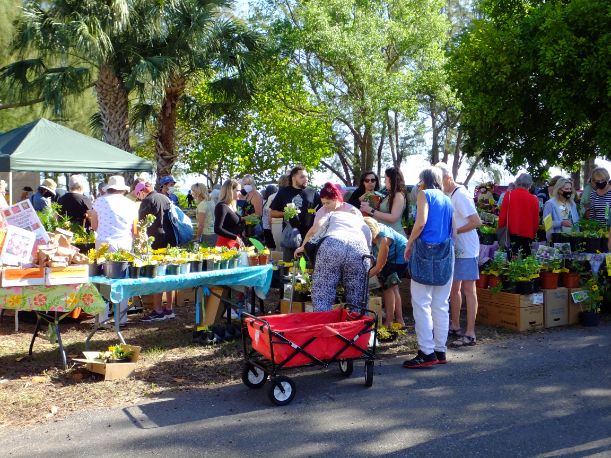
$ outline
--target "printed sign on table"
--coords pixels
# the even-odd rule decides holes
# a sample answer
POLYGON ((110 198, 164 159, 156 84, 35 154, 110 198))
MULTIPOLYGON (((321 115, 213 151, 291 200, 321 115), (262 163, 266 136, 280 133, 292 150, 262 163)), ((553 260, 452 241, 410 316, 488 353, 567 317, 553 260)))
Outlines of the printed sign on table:
POLYGON ((2 263, 15 266, 31 262, 32 249, 36 240, 36 235, 32 232, 13 226, 8 226, 6 230, 6 235, 0 256, 2 263))
POLYGON ((49 243, 50 239, 38 216, 29 200, 24 200, 2 210, 1 213, 3 218, 7 225, 17 227, 31 232, 35 234, 35 243, 32 249, 31 255, 33 256, 37 250, 37 246, 49 243))

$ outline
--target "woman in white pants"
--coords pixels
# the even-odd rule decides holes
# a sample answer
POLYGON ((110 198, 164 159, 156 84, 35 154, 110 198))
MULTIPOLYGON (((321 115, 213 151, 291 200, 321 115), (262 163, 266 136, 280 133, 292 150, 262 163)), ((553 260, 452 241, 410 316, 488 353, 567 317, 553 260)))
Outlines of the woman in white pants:
POLYGON ((411 288, 411 297, 419 350, 415 357, 402 363, 404 368, 421 368, 446 363, 446 346, 449 324, 449 294, 451 289, 454 258, 452 238, 452 218, 453 212, 451 200, 442 190, 442 178, 440 170, 432 166, 422 171, 420 175, 419 191, 417 195, 417 211, 416 220, 405 251, 405 259, 415 256, 410 262, 413 275, 419 266, 418 272, 429 272, 430 279, 418 281, 413 279, 420 276, 412 275, 411 288))

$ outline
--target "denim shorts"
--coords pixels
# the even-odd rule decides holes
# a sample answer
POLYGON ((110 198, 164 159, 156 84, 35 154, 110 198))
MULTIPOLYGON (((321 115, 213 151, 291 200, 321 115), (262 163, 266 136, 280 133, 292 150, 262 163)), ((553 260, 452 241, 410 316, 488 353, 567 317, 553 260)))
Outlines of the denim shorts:
POLYGON ((453 278, 454 281, 474 281, 479 279, 478 258, 456 258, 455 260, 453 278))

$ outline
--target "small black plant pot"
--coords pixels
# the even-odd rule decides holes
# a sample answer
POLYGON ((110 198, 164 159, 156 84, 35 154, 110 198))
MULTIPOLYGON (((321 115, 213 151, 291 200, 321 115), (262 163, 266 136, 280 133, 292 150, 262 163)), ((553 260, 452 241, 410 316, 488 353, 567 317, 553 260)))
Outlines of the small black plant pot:
POLYGON ((201 272, 202 270, 202 266, 203 262, 201 261, 190 261, 189 263, 191 267, 190 268, 190 272, 192 273, 197 272, 201 272))
POLYGON ((137 266, 129 265, 128 270, 128 277, 133 279, 137 279, 140 278, 141 271, 141 267, 137 266))
POLYGON ((496 240, 497 239, 496 234, 485 233, 481 233, 480 236, 480 243, 483 245, 493 245, 496 240))
POLYGON ((588 237, 584 239, 585 241, 585 251, 588 253, 595 253, 600 250, 600 238, 598 237, 588 237))
POLYGON ((311 298, 310 294, 306 293, 298 292, 294 292, 293 296, 293 300, 297 302, 305 302, 311 300, 311 298))
POLYGON ((533 281, 517 281, 514 285, 514 290, 516 294, 526 295, 530 294, 534 292, 534 285, 533 281))
POLYGON ((589 311, 583 311, 579 313, 579 320, 581 325, 585 327, 594 327, 600 325, 600 317, 597 312, 589 311))
POLYGON ((103 275, 103 265, 95 263, 91 264, 89 264, 89 275, 90 277, 95 276, 99 276, 103 275))
POLYGON ((552 233, 551 236, 551 242, 554 243, 572 243, 572 241, 576 238, 572 237, 571 237, 566 234, 559 232, 561 233, 552 233))
POLYGON ((140 268, 140 276, 144 278, 155 278, 157 275, 157 265, 145 265, 140 268))
POLYGON ((130 359, 126 357, 126 358, 115 359, 111 359, 107 362, 110 363, 125 363, 130 362, 130 359))
POLYGON ((177 275, 179 272, 179 265, 173 264, 168 264, 167 267, 166 271, 166 275, 177 275))
POLYGON ((107 261, 104 265, 104 273, 107 278, 114 279, 121 279, 126 278, 128 272, 128 268, 129 264, 128 261, 107 261))

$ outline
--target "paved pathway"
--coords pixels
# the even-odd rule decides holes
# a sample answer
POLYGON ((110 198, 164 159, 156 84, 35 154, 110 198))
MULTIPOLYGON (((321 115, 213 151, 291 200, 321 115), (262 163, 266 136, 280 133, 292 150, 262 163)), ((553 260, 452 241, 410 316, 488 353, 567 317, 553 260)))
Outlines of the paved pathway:
POLYGON ((285 407, 271 407, 264 390, 253 391, 239 385, 193 392, 171 394, 145 404, 119 409, 95 410, 26 430, 3 431, 0 435, 0 456, 170 456, 174 457, 193 456, 429 456, 433 457, 506 456, 611 456, 611 322, 595 328, 572 328, 520 336, 506 341, 449 352, 450 364, 423 370, 406 370, 400 367, 401 359, 385 360, 377 364, 374 386, 368 390, 363 386, 362 365, 357 366, 351 379, 340 378, 337 369, 297 375, 297 395, 293 403, 285 407))

